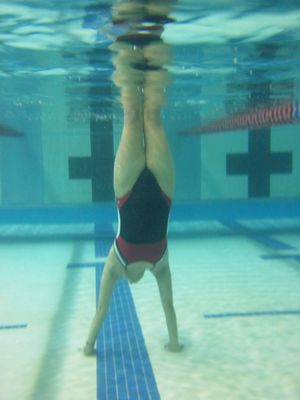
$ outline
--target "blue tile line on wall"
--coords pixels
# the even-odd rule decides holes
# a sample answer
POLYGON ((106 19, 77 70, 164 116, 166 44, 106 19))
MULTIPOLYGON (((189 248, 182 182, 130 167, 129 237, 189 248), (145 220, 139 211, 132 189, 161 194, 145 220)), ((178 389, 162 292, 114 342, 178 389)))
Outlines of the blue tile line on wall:
MULTIPOLYGON (((160 397, 139 321, 137 315, 131 292, 128 283, 123 279, 119 279, 114 288, 108 313, 98 336, 97 343, 97 400, 127 399, 146 400, 150 399, 155 400, 160 399, 160 397)), ((112 243, 109 239, 95 242, 95 249, 96 257, 102 256, 106 256, 112 243)), ((98 263, 96 269, 96 302, 98 301, 99 289, 99 285, 104 265, 103 263, 98 263)))
POLYGON ((26 324, 0 324, 0 330, 17 329, 22 329, 27 328, 28 325, 26 324))
POLYGON ((224 313, 208 314, 204 314, 204 318, 208 319, 211 318, 211 319, 216 318, 222 318, 243 317, 252 317, 273 316, 300 316, 300 309, 298 310, 278 310, 260 311, 238 312, 228 312, 224 313))
MULTIPOLYGON (((212 201, 203 201, 200 203, 182 204, 174 203, 171 213, 171 219, 180 221, 193 220, 220 220, 225 217, 228 220, 235 220, 249 218, 300 218, 300 199, 271 199, 267 201, 256 199, 250 201, 246 200, 226 201, 222 200, 212 201)), ((103 203, 101 204, 92 204, 84 206, 62 207, 34 207, 30 208, 18 207, 4 207, 0 208, 0 224, 61 224, 95 223, 102 226, 102 231, 111 229, 111 221, 117 222, 117 215, 114 203, 103 203)))

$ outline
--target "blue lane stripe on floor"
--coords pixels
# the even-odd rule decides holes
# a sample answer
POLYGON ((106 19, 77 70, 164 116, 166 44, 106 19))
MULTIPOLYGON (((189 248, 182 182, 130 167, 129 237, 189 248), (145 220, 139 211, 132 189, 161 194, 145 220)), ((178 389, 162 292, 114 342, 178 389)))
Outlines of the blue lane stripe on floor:
POLYGON ((283 255, 265 255, 261 256, 262 259, 271 260, 275 259, 292 260, 299 262, 300 262, 300 254, 285 254, 283 255))
POLYGON ((91 268, 95 268, 97 266, 97 262, 87 262, 83 263, 71 263, 67 265, 67 268, 70 269, 78 269, 91 268))
POLYGON ((257 232, 243 225, 237 221, 227 221, 223 220, 219 221, 235 233, 242 234, 253 239, 254 240, 259 243, 270 248, 278 250, 294 250, 296 248, 280 240, 271 237, 267 235, 260 232, 257 232))
POLYGON ((251 234, 251 238, 252 237, 258 242, 264 245, 273 249, 280 250, 295 250, 295 247, 292 246, 280 240, 276 239, 273 238, 266 235, 258 234, 251 234))
MULTIPOLYGON (((119 279, 114 288, 109 310, 97 340, 97 400, 104 400, 120 399, 127 400, 146 400, 150 399, 155 400, 160 399, 160 397, 156 383, 141 329, 136 312, 129 286, 125 280, 119 279)), ((99 264, 96 269, 96 294, 98 300, 99 284, 103 268, 103 264, 99 264)))
POLYGON ((0 324, 0 330, 13 329, 20 329, 27 328, 28 325, 26 324, 0 324))
POLYGON ((208 319, 209 318, 222 318, 243 317, 252 317, 269 316, 273 316, 300 315, 300 310, 271 310, 267 311, 260 311, 238 312, 219 313, 215 314, 204 314, 204 318, 208 319))
POLYGON ((103 240, 96 240, 95 243, 95 256, 98 257, 107 257, 108 254, 111 247, 113 243, 113 239, 107 239, 103 240))

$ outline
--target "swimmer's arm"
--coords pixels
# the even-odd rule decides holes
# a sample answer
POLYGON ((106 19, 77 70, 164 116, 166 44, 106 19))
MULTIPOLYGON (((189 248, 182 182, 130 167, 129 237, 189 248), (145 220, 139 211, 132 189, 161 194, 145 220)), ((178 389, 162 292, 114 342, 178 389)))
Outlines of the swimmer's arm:
POLYGON ((110 252, 102 274, 99 292, 98 308, 91 324, 91 325, 87 341, 84 347, 83 351, 85 355, 96 355, 95 344, 98 333, 101 328, 107 312, 110 302, 112 291, 115 284, 119 276, 113 272, 111 252, 110 252))

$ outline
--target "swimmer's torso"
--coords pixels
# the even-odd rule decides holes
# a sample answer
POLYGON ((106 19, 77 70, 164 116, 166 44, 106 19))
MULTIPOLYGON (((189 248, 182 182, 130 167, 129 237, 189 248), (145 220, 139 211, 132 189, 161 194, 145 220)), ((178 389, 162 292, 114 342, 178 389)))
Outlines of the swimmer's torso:
POLYGON ((146 167, 140 175, 132 189, 128 194, 117 200, 118 211, 119 215, 119 227, 117 237, 115 243, 115 248, 118 258, 126 265, 133 262, 140 261, 146 261, 153 264, 159 261, 163 255, 167 246, 167 242, 166 238, 171 200, 165 195, 151 171, 146 167))

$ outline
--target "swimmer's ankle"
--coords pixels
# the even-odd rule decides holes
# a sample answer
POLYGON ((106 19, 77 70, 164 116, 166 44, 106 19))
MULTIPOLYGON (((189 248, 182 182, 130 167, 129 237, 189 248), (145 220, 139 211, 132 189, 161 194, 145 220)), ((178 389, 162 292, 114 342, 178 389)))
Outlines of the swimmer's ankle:
POLYGON ((179 352, 183 350, 184 346, 178 343, 179 342, 175 343, 170 343, 170 342, 168 343, 164 346, 165 350, 169 351, 170 352, 179 352))

